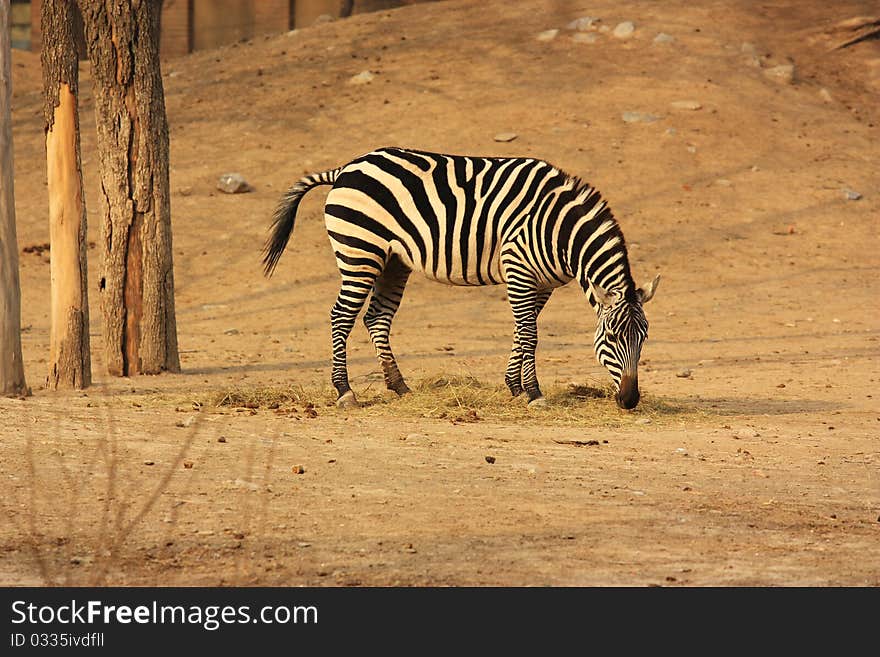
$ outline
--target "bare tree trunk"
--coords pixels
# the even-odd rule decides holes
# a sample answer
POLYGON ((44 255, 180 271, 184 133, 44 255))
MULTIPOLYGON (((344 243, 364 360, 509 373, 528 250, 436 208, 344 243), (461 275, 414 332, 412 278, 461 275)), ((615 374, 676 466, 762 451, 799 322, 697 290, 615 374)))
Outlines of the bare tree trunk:
POLYGON ((49 369, 47 383, 52 390, 61 387, 85 388, 91 383, 87 278, 87 228, 80 158, 79 121, 77 101, 78 91, 78 59, 74 31, 76 6, 69 2, 43 2, 41 9, 41 28, 43 39, 41 54, 45 98, 46 139, 51 257, 51 313, 49 369))
POLYGON ((103 219, 99 249, 102 256, 100 291, 107 368, 110 374, 124 376, 180 370, 175 315, 169 189, 169 143, 158 49, 161 2, 157 0, 79 0, 95 87, 97 130, 101 166, 103 219))
POLYGON ((25 382, 21 347, 20 318, 20 288, 18 254, 15 219, 13 176, 13 151, 10 108, 11 100, 11 58, 9 32, 10 5, 9 0, 0 0, 0 395, 23 395, 30 394, 25 382))

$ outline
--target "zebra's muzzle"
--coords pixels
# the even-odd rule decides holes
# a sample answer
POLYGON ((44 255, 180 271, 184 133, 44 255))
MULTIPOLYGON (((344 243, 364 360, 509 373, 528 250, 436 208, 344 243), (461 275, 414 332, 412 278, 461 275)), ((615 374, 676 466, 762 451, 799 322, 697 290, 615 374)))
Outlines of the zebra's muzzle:
POLYGON ((621 377, 618 394, 616 396, 616 401, 619 407, 625 409, 631 409, 636 407, 640 399, 637 376, 625 375, 621 377))

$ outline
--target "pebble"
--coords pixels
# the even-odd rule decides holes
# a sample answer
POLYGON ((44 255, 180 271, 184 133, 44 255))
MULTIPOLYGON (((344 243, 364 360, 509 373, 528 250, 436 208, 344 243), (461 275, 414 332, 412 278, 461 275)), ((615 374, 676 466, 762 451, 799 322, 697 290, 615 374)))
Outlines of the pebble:
POLYGON ((701 103, 691 100, 683 100, 679 101, 675 101, 671 103, 671 107, 675 109, 684 110, 690 110, 695 111, 701 109, 702 107, 701 103))
POLYGON ((485 461, 490 464, 494 464, 496 462, 496 458, 493 456, 487 456, 489 455, 485 456, 485 461))
POLYGON ((375 75, 367 70, 365 70, 351 77, 348 82, 351 84, 357 85, 368 84, 374 79, 375 75))
POLYGON ((819 92, 818 92, 823 101, 829 103, 833 102, 833 98, 829 91, 825 88, 821 88, 819 92))
POLYGON ((659 116, 648 113, 633 111, 626 111, 621 116, 624 122, 629 123, 643 122, 644 123, 651 123, 660 119, 659 116))
POLYGON ((518 135, 516 133, 508 132, 500 133, 495 135, 493 139, 497 142, 510 142, 517 139, 518 135))
POLYGON ((233 194, 251 192, 252 188, 240 173, 227 173, 220 176, 217 183, 217 189, 225 193, 233 194))
POLYGON ((151 466, 155 464, 155 462, 151 460, 146 460, 142 463, 144 463, 144 465, 151 466))
POLYGON ((649 418, 641 418, 637 420, 636 419, 635 424, 640 425, 645 425, 651 423, 651 419, 649 418))
POLYGON ((675 37, 671 35, 664 33, 658 33, 653 40, 653 44, 666 44, 671 43, 675 41, 675 37))
POLYGON ((586 16, 572 21, 566 25, 566 29, 578 31, 587 31, 593 29, 594 23, 598 22, 600 19, 594 17, 586 16))
POLYGON ((858 192, 850 189, 844 189, 843 192, 846 199, 853 201, 861 199, 862 195, 858 192))
POLYGON ((224 331, 225 336, 226 335, 237 335, 239 334, 239 330, 234 328, 231 328, 224 331))
POLYGON ((536 37, 537 40, 543 42, 548 42, 554 40, 559 33, 559 29, 551 29, 540 32, 536 37))
POLYGON ((572 35, 572 40, 579 43, 587 43, 589 44, 597 42, 599 38, 598 34, 590 32, 589 33, 579 32, 572 35))
POLYGON ((619 23, 614 29, 613 34, 616 38, 624 39, 629 38, 633 34, 635 30, 635 26, 633 22, 629 21, 619 23))
POLYGON ((770 79, 781 84, 792 84, 794 81, 795 68, 793 64, 785 64, 772 67, 764 70, 764 75, 770 79))
POLYGON ((681 370, 676 373, 676 377, 681 378, 690 378, 692 373, 693 372, 689 369, 686 368, 681 370))
POLYGON ((192 469, 194 465, 194 461, 183 461, 183 467, 186 469, 192 469))
POLYGON ((217 440, 217 442, 222 443, 226 443, 227 441, 227 440, 224 436, 220 436, 217 440))
POLYGON ((293 465, 291 469, 292 473, 297 474, 304 474, 305 470, 303 466, 301 465, 293 465))

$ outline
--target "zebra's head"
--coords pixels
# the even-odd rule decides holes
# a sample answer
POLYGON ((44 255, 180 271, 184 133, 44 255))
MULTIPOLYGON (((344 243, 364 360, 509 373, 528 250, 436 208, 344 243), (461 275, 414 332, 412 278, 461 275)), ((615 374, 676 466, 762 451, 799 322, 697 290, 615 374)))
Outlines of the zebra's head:
POLYGON ((597 302, 598 319, 594 342, 595 352, 598 360, 610 373, 617 391, 615 398, 619 407, 626 409, 635 408, 640 398, 638 383, 638 364, 642 347, 648 333, 648 323, 643 310, 643 304, 648 302, 654 295, 660 278, 659 274, 650 284, 636 289, 634 295, 628 296, 616 293, 609 293, 596 284, 590 284, 591 291, 597 302))

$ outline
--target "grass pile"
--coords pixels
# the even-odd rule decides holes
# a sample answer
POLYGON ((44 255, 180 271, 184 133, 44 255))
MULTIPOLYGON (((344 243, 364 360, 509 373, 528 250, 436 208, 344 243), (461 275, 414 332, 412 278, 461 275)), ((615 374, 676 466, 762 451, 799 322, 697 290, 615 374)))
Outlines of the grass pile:
POLYGON ((546 407, 528 408, 525 395, 513 399, 505 385, 489 385, 469 375, 423 378, 411 384, 412 392, 401 397, 384 389, 384 384, 377 382, 361 387, 355 386, 355 392, 361 404, 360 409, 336 410, 334 392, 330 388, 293 386, 241 388, 219 391, 207 402, 207 406, 236 409, 268 410, 311 414, 310 409, 321 408, 321 416, 359 414, 365 417, 384 418, 428 418, 460 423, 480 422, 513 423, 529 425, 558 425, 620 427, 647 420, 669 425, 694 416, 698 411, 680 404, 646 395, 634 411, 623 411, 614 402, 614 392, 611 386, 586 384, 552 385, 545 388, 546 407))

